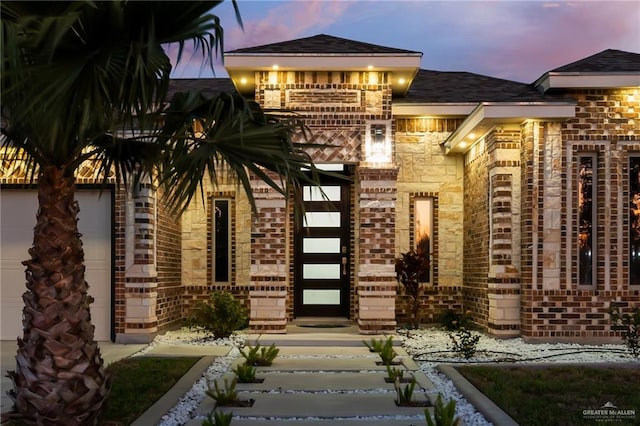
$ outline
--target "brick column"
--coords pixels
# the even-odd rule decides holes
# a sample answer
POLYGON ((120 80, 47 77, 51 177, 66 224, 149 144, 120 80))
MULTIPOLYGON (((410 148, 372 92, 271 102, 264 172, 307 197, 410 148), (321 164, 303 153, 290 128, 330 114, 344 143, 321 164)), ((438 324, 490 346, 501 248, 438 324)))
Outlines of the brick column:
POLYGON ((487 283, 488 311, 487 326, 490 333, 502 336, 516 336, 520 334, 521 295, 520 290, 521 256, 520 239, 521 208, 520 181, 520 128, 501 128, 492 134, 489 152, 489 207, 490 211, 489 232, 489 270, 487 283))
POLYGON ((125 333, 116 336, 116 341, 123 343, 149 343, 158 332, 157 303, 158 293, 155 243, 156 225, 156 194, 150 182, 139 183, 136 191, 127 199, 126 208, 125 307, 125 333))
POLYGON ((357 279, 358 309, 358 323, 361 334, 372 334, 395 330, 396 323, 395 314, 395 301, 397 289, 397 283, 394 263, 396 202, 397 194, 396 181, 398 172, 398 168, 376 169, 359 167, 358 171, 359 179, 359 270, 357 279))
POLYGON ((287 229, 285 225, 287 221, 287 209, 286 200, 279 194, 263 185, 255 182, 254 195, 256 199, 257 212, 254 216, 252 223, 251 254, 251 284, 249 293, 250 305, 250 329, 264 333, 286 333, 287 274, 289 263, 287 257, 287 229))

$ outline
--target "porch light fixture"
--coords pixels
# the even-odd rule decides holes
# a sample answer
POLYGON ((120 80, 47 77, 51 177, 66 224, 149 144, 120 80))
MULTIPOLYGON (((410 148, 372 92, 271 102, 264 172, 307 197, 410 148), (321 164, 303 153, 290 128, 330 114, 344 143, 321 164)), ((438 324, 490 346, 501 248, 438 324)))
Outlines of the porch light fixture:
POLYGON ((405 84, 405 79, 403 78, 401 78, 398 80, 399 84, 405 84))
POLYGON ((392 162, 391 153, 390 128, 390 123, 384 122, 373 122, 367 124, 366 153, 366 162, 374 164, 388 164, 392 162))
POLYGON ((242 79, 241 77, 240 83, 244 85, 247 83, 247 79, 243 77, 242 79))
POLYGON ((278 70, 279 68, 280 67, 276 64, 274 64, 273 66, 272 64, 272 69, 274 70, 278 70))

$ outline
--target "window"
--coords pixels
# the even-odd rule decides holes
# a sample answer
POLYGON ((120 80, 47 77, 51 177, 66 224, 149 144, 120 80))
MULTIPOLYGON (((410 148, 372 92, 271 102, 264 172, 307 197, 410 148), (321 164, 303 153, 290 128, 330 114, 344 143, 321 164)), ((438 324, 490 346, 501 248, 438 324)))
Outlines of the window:
POLYGON ((231 266, 230 262, 231 258, 231 246, 230 242, 231 238, 230 203, 230 199, 213 199, 213 230, 212 234, 213 262, 213 276, 214 282, 218 283, 222 282, 227 283, 231 281, 230 276, 231 266))
POLYGON ((595 283, 594 279, 596 262, 592 261, 596 258, 595 248, 596 248, 596 201, 596 186, 597 178, 594 164, 596 160, 596 155, 579 155, 578 168, 578 285, 585 286, 593 286, 595 283))
POLYGON ((640 285, 640 157, 631 157, 629 161, 629 253, 629 279, 630 285, 640 285))
MULTIPOLYGON (((431 260, 433 237, 433 197, 422 197, 414 199, 414 244, 416 252, 431 260)), ((431 282, 431 265, 420 278, 420 282, 431 282)))

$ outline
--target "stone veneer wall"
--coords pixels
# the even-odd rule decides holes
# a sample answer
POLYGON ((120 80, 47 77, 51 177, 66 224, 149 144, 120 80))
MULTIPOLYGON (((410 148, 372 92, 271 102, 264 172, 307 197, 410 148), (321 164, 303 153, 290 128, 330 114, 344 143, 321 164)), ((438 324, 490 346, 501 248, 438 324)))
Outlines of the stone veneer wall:
POLYGON ((250 288, 251 260, 251 207, 245 194, 234 184, 226 180, 224 172, 219 174, 220 180, 215 188, 208 182, 205 183, 205 202, 198 193, 181 218, 182 238, 182 318, 189 316, 194 306, 199 302, 207 302, 212 291, 228 291, 244 303, 245 307, 249 308, 248 293, 250 288), (231 267, 229 283, 214 283, 212 278, 213 268, 212 236, 213 217, 212 203, 215 198, 231 200, 231 267))
MULTIPOLYGON (((457 127, 463 121, 459 119, 409 118, 397 118, 395 122, 396 157, 399 168, 397 186, 398 190, 396 212, 395 257, 415 246, 414 235, 413 201, 417 197, 433 197, 434 201, 433 235, 432 246, 432 283, 423 285, 424 294, 421 308, 422 322, 437 322, 442 312, 449 309, 462 312, 463 256, 463 159, 458 156, 445 156, 440 145, 457 127)), ((400 292, 396 302, 398 323, 407 323, 410 319, 407 309, 406 297, 400 292)))
POLYGON ((611 301, 621 302, 624 307, 640 305, 640 288, 629 285, 628 260, 629 251, 628 226, 628 159, 630 154, 640 154, 640 88, 623 90, 593 90, 573 91, 566 94, 577 100, 576 117, 565 123, 527 123, 524 134, 522 170, 523 182, 523 310, 522 333, 527 339, 550 340, 608 340, 617 335, 611 331, 607 311, 611 301), (597 153, 597 264, 596 285, 592 288, 580 288, 575 281, 577 274, 577 196, 576 189, 577 169, 576 158, 579 153, 597 153))

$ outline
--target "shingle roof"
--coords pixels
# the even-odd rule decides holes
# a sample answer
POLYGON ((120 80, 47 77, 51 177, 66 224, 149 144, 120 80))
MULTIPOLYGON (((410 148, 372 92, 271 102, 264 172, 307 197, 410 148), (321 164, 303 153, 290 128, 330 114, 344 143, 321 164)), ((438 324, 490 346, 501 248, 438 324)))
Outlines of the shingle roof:
POLYGON ((557 68, 550 71, 551 72, 640 72, 640 54, 612 49, 608 49, 603 51, 569 64, 557 68))
POLYGON ((190 79, 171 79, 169 84, 168 99, 170 99, 176 92, 199 91, 205 95, 211 97, 223 92, 230 93, 235 93, 235 88, 231 79, 227 78, 192 78, 190 79))
POLYGON ((276 43, 238 49, 226 52, 224 54, 335 54, 363 54, 367 55, 384 54, 416 54, 420 55, 423 53, 413 51, 382 46, 341 38, 324 34, 320 34, 314 36, 287 41, 276 43))
POLYGON ((466 103, 489 102, 533 102, 547 99, 530 84, 526 84, 477 74, 466 72, 449 72, 435 71, 420 69, 404 98, 399 99, 399 102, 420 103, 466 103))

